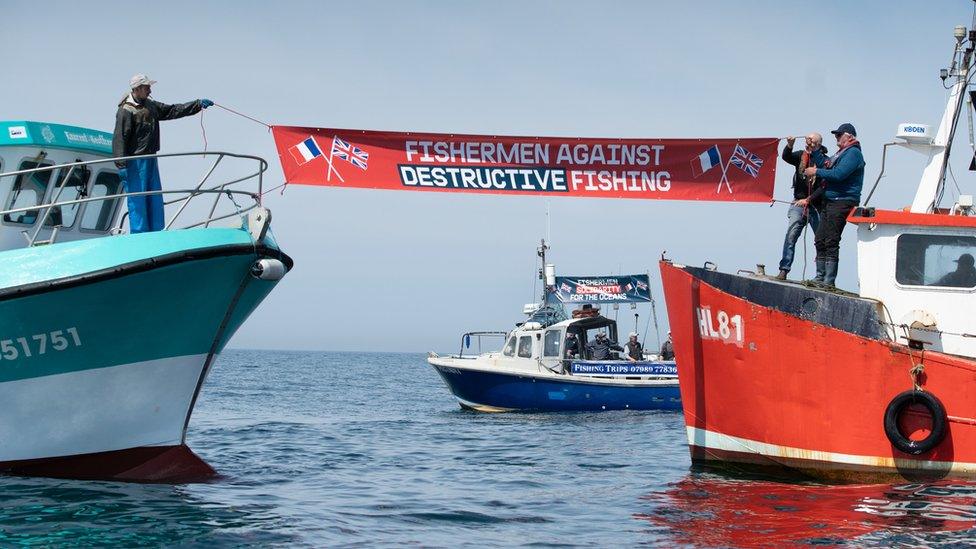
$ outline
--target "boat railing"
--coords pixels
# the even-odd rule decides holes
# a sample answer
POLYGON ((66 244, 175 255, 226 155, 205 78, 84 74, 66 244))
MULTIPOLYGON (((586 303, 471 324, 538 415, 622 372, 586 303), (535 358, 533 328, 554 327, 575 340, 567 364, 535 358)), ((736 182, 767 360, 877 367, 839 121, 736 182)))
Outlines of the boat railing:
MULTIPOLYGON (((29 246, 53 243, 57 236, 58 226, 47 227, 52 231, 50 238, 39 241, 40 235, 52 213, 61 208, 93 202, 111 201, 136 196, 160 195, 164 197, 164 206, 179 204, 177 210, 163 225, 166 230, 200 227, 243 214, 262 205, 262 198, 265 193, 263 177, 269 165, 264 159, 256 156, 218 151, 190 152, 127 156, 40 166, 33 168, 0 173, 0 181, 4 178, 67 169, 55 188, 50 193, 51 198, 45 203, 13 208, 0 211, 0 216, 41 211, 36 220, 36 226, 29 235, 27 230, 22 231, 29 246), (94 197, 87 196, 70 200, 59 200, 76 169, 97 165, 149 158, 212 157, 216 157, 197 184, 192 188, 169 190, 126 192, 94 197), (224 181, 210 181, 213 174, 225 159, 232 159, 239 162, 254 162, 253 172, 249 167, 243 175, 224 181), (187 224, 176 226, 177 222, 190 203, 197 197, 213 197, 207 214, 187 224), (225 196, 232 206, 234 211, 227 213, 218 212, 218 207, 225 196)), ((110 234, 120 234, 128 215, 126 211, 112 227, 110 234)), ((90 180, 85 185, 85 196, 92 184, 90 180)))
POLYGON ((478 356, 482 354, 482 342, 483 338, 487 338, 500 337, 504 343, 504 338, 508 336, 508 332, 500 331, 477 331, 473 332, 468 332, 462 335, 461 338, 460 350, 456 358, 465 358, 464 353, 465 347, 470 349, 473 337, 477 339, 478 356))

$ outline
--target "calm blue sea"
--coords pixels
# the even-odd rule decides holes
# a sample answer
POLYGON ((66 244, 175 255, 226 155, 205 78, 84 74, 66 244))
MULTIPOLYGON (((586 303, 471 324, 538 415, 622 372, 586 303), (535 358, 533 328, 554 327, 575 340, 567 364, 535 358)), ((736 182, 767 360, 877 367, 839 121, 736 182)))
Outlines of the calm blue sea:
POLYGON ((690 469, 680 414, 645 412, 535 415, 515 414, 486 415, 461 410, 420 354, 336 353, 229 351, 216 364, 191 422, 188 444, 224 476, 212 483, 174 486, 86 482, 0 477, 0 545, 233 546, 539 546, 734 546, 795 543, 883 547, 976 543, 976 483, 949 482, 927 485, 826 486, 783 482, 690 469))

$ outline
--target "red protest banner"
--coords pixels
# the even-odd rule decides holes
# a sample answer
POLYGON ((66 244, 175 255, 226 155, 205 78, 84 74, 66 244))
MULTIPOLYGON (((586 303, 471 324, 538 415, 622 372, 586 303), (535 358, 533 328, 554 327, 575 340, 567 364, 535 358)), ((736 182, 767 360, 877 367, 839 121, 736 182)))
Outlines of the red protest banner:
POLYGON ((273 126, 273 133, 286 182, 296 184, 396 190, 413 190, 590 197, 768 202, 773 196, 778 138, 624 139, 525 137, 442 134, 273 126))

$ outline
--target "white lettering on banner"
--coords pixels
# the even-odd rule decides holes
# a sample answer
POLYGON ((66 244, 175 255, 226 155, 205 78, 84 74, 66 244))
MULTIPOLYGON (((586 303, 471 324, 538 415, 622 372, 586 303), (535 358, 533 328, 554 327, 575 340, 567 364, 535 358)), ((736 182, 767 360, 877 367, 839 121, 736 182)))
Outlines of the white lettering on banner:
POLYGON ((59 330, 9 339, 0 340, 0 360, 14 361, 21 357, 26 358, 43 355, 51 351, 58 352, 63 351, 71 347, 81 347, 82 343, 78 331, 74 326, 63 330, 59 330))
POLYGON ((744 325, 741 315, 730 316, 726 311, 720 310, 713 316, 710 306, 698 307, 696 311, 700 336, 704 339, 716 340, 742 347, 744 343, 744 325))
MULTIPOLYGON (((527 142, 505 143, 474 141, 427 141, 407 140, 403 146, 407 162, 486 164, 540 166, 551 164, 551 144, 527 142)), ((606 144, 564 143, 559 145, 556 152, 555 165, 600 166, 660 166, 662 153, 665 149, 665 145, 606 144)))
POLYGON ((398 165, 402 185, 410 186, 470 189, 491 189, 515 191, 525 191, 568 192, 565 170, 554 168, 503 168, 481 167, 445 166, 398 165))
POLYGON ((612 171, 604 170, 598 171, 585 170, 570 172, 572 186, 574 191, 582 188, 587 191, 655 192, 653 191, 668 192, 671 187, 671 174, 667 171, 612 171))

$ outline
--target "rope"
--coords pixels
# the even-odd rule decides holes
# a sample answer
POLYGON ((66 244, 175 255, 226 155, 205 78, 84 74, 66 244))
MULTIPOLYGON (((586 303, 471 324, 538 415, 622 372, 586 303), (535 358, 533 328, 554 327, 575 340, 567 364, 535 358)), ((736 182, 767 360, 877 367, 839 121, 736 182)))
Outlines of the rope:
POLYGON ((208 148, 208 144, 204 122, 204 110, 200 110, 200 116, 199 120, 202 133, 203 141, 204 142, 203 151, 206 152, 208 148))
POLYGON ((218 103, 214 103, 214 106, 218 107, 227 111, 231 113, 255 122, 260 124, 264 126, 270 130, 271 126, 264 122, 253 117, 247 115, 225 106, 218 103))

